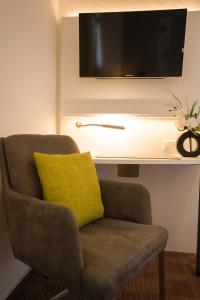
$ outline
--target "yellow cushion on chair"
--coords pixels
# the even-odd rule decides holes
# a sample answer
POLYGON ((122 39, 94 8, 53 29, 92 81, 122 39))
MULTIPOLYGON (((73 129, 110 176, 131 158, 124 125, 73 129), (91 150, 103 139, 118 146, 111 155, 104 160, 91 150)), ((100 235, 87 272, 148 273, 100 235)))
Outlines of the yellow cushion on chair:
POLYGON ((71 209, 77 221, 79 227, 87 224, 95 220, 103 217, 104 210, 101 195, 99 183, 93 161, 89 152, 85 153, 80 153, 60 155, 55 154, 55 155, 39 153, 34 153, 37 168, 42 187, 43 189, 44 199, 53 203, 65 206, 71 209))

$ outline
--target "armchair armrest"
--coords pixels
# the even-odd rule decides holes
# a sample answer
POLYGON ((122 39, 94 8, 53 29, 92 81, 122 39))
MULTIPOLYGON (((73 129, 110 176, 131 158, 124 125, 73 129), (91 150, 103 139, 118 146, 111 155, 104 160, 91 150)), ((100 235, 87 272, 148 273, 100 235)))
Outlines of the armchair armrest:
POLYGON ((140 184, 128 183, 112 181, 104 180, 100 180, 100 184, 102 199, 104 205, 105 213, 105 217, 120 219, 139 223, 146 224, 152 224, 151 203, 150 198, 150 194, 144 186, 140 184))
POLYGON ((11 237, 11 241, 16 258, 18 258, 36 270, 50 277, 58 279, 66 283, 66 287, 72 290, 79 288, 81 273, 84 267, 79 238, 79 231, 74 216, 68 208, 60 206, 18 193, 10 189, 4 191, 4 194, 7 211, 9 227, 11 237))

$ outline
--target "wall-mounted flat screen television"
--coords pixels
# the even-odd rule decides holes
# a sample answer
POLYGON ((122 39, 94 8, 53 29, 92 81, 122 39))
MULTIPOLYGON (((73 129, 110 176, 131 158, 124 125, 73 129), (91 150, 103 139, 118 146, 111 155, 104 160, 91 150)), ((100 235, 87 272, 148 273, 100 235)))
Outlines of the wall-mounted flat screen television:
POLYGON ((174 10, 144 11, 130 12, 96 13, 83 13, 79 14, 79 37, 80 77, 140 77, 144 78, 161 77, 176 77, 182 75, 183 58, 187 10, 185 9, 178 9, 174 10))

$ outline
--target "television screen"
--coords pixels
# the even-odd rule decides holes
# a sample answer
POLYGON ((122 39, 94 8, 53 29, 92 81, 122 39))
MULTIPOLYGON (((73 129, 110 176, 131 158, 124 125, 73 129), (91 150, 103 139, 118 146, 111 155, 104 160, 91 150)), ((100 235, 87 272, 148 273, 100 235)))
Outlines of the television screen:
POLYGON ((178 9, 176 10, 144 11, 134 12, 96 13, 83 13, 79 14, 79 43, 80 65, 80 76, 85 77, 174 77, 182 75, 183 56, 187 9, 178 9))

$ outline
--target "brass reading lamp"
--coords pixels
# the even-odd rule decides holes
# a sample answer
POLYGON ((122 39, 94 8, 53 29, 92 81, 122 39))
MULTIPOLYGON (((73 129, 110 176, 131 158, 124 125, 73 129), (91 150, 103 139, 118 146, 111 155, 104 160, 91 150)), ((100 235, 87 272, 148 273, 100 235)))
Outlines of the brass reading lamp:
POLYGON ((90 123, 84 124, 80 122, 77 121, 76 123, 76 127, 81 128, 79 127, 92 126, 96 126, 108 128, 115 129, 124 130, 125 128, 125 126, 114 125, 108 124, 104 124, 90 123))

